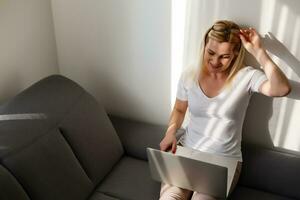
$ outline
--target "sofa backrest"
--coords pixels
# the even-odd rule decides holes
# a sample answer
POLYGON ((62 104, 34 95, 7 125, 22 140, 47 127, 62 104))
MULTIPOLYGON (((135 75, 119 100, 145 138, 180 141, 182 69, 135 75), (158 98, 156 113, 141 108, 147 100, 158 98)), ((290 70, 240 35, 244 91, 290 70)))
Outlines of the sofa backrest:
MULTIPOLYGON (((0 161, 2 165, 22 187, 30 199, 47 200, 71 199, 73 200, 86 199, 96 186, 113 167, 123 154, 123 148, 119 139, 103 107, 90 95, 82 88, 71 80, 59 75, 54 75, 40 81, 24 91, 8 102, 0 107, 0 161)), ((6 191, 0 191, 0 200, 2 196, 1 193, 6 191)))
POLYGON ((295 153, 285 153, 252 145, 247 144, 242 147, 243 155, 243 163, 242 172, 239 180, 239 184, 250 187, 284 196, 290 197, 291 198, 300 199, 300 192, 299 188, 300 184, 300 156, 295 153))

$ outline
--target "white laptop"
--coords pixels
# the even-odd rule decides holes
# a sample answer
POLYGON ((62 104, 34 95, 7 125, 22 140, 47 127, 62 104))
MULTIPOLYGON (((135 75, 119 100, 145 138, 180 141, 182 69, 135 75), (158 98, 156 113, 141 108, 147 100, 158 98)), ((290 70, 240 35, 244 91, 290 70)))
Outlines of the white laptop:
POLYGON ((229 191, 237 165, 238 159, 207 153, 192 149, 180 146, 177 146, 176 153, 166 152, 151 148, 147 148, 147 155, 148 157, 151 175, 153 179, 162 182, 182 188, 210 195, 218 198, 225 199, 228 195, 229 191))

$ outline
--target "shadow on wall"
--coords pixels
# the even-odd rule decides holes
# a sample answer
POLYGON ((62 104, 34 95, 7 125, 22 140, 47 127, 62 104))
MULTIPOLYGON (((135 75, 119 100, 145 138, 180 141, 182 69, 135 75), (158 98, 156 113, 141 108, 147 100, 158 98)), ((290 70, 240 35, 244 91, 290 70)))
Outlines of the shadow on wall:
MULTIPOLYGON (((284 112, 284 116, 281 129, 281 133, 278 140, 279 140, 278 145, 274 146, 273 139, 272 139, 269 128, 269 122, 273 114, 274 108, 273 109, 274 98, 267 97, 263 95, 258 94, 254 94, 251 99, 245 119, 245 123, 243 129, 243 138, 249 143, 254 143, 269 148, 276 149, 284 151, 291 151, 282 148, 286 138, 284 131, 288 130, 289 122, 291 119, 292 111, 294 107, 295 101, 289 101, 286 105, 284 112), (261 129, 257 129, 258 126, 261 129)), ((289 68, 300 78, 300 61, 269 31, 262 39, 265 48, 272 54, 276 56, 286 63, 289 68)), ((292 91, 291 91, 286 98, 290 100, 300 100, 300 83, 293 80, 289 80, 292 87, 292 91)), ((256 67, 258 64, 252 57, 246 56, 246 62, 256 67)), ((279 105, 275 106, 280 109, 281 109, 282 100, 279 105)), ((274 125, 278 125, 278 119, 274 124, 274 125)))
MULTIPOLYGON (((300 77, 300 62, 277 38, 270 32, 267 33, 269 34, 266 34, 265 38, 263 38, 264 45, 267 49, 270 52, 285 62, 295 73, 296 74, 300 77)), ((292 91, 291 92, 287 97, 292 99, 299 100, 300 100, 300 83, 292 80, 289 80, 292 87, 292 91)))

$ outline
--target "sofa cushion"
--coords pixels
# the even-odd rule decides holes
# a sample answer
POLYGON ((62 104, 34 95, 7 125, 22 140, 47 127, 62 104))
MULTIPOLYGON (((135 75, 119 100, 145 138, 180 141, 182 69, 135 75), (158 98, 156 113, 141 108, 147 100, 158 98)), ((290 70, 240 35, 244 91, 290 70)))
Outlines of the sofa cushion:
POLYGON ((293 198, 300 199, 300 192, 299 188, 300 182, 300 157, 295 154, 290 154, 262 148, 257 146, 249 145, 243 145, 243 167, 239 182, 239 185, 245 186, 288 197, 293 198))
POLYGON ((142 160, 137 159, 130 157, 124 156, 119 162, 113 169, 113 170, 100 185, 96 190, 106 195, 124 200, 126 199, 135 200, 153 200, 159 198, 160 187, 160 183, 152 180, 147 162, 142 160))
POLYGON ((96 100, 86 93, 82 95, 75 105, 74 103, 72 110, 67 114, 59 125, 61 131, 71 146, 80 162, 88 175, 96 186, 119 160, 123 154, 123 148, 118 136, 115 131, 105 111, 102 106, 100 106, 96 100))
POLYGON ((293 200, 293 199, 286 197, 270 193, 262 191, 262 190, 251 189, 251 188, 241 186, 237 186, 231 195, 229 199, 232 200, 293 200))
POLYGON ((22 187, 13 176, 14 175, 11 175, 9 171, 2 166, 0 164, 0 199, 3 200, 29 200, 29 198, 25 192, 22 187))
POLYGON ((82 168, 72 150, 58 130, 54 129, 44 134, 22 148, 9 154, 2 158, 3 165, 14 175, 27 193, 30 199, 37 200, 67 200, 65 199, 79 200, 86 199, 93 189, 93 185, 83 169, 82 168))

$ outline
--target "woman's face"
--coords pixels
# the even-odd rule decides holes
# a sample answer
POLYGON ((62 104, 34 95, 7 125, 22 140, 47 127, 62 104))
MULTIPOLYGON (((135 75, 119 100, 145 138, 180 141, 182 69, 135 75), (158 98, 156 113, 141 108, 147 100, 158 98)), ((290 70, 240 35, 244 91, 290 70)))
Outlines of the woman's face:
POLYGON ((209 39, 205 47, 204 52, 204 67, 206 67, 207 71, 211 73, 221 73, 226 71, 230 65, 235 55, 234 54, 234 46, 232 43, 226 42, 219 42, 215 40, 211 39, 209 39))

